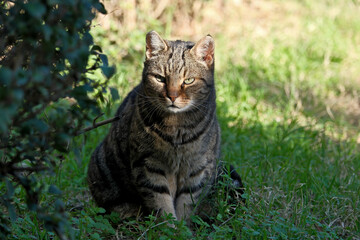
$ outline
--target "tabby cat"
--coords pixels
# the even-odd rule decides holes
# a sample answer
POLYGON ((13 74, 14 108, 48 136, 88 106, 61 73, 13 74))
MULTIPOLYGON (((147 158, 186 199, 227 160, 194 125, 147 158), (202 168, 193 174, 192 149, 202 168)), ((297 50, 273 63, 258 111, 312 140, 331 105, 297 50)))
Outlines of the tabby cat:
MULTIPOLYGON (((220 154, 220 130, 215 111, 216 110, 214 80, 214 39, 209 35, 205 36, 195 44, 191 42, 181 41, 170 41, 162 39, 154 30, 146 35, 146 56, 141 83, 130 92, 116 112, 120 119, 112 124, 109 133, 92 155, 88 170, 88 181, 91 192, 97 204, 109 211, 118 211, 123 218, 136 215, 140 213, 150 213, 154 211, 171 214, 177 219, 187 219, 192 213, 193 208, 200 196, 204 196, 215 182, 218 174, 218 161, 220 154)), ((231 176, 241 185, 241 178, 234 172, 231 176)))

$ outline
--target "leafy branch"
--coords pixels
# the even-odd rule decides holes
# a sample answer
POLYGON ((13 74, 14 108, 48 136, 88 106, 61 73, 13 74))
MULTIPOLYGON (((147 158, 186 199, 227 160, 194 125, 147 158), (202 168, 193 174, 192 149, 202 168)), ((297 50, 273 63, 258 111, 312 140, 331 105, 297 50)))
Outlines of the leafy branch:
POLYGON ((35 213, 43 230, 54 232, 61 239, 67 239, 72 227, 68 223, 67 215, 61 199, 61 192, 54 186, 48 186, 40 179, 55 172, 62 161, 61 155, 69 151, 68 143, 74 136, 105 124, 110 120, 97 123, 95 118, 92 126, 79 131, 85 123, 100 112, 99 104, 104 98, 103 94, 107 89, 108 79, 114 74, 114 68, 108 64, 107 58, 100 47, 94 44, 90 31, 91 22, 94 18, 96 12, 106 13, 103 4, 98 0, 58 1, 20 0, 0 1, 0 156, 0 239, 6 239, 11 230, 11 222, 15 221, 18 214, 27 215, 29 211, 35 213), (41 202, 42 196, 46 191, 54 196, 56 204, 49 206, 41 202), (107 80, 90 76, 100 69, 107 80), (77 104, 61 100, 66 98, 75 100, 77 104), (18 202, 13 199, 25 197, 26 199, 18 202))

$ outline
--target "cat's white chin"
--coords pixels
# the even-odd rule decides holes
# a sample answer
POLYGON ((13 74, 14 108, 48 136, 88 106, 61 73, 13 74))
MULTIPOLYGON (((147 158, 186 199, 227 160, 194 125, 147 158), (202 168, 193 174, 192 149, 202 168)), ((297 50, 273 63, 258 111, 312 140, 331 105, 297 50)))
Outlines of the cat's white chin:
POLYGON ((176 102, 169 102, 171 101, 166 102, 166 110, 172 113, 177 113, 184 112, 190 109, 192 105, 192 101, 191 99, 188 103, 176 102))
POLYGON ((167 110, 172 113, 178 113, 183 112, 187 110, 188 110, 189 106, 189 105, 186 106, 182 108, 174 105, 171 105, 167 107, 167 110))
POLYGON ((169 112, 176 113, 183 111, 183 109, 173 105, 171 105, 167 107, 167 109, 169 112))

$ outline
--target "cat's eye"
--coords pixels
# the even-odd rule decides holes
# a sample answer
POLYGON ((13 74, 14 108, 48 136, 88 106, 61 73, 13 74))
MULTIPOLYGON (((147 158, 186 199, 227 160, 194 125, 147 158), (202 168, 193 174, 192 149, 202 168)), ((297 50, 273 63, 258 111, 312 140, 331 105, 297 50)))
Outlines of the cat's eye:
POLYGON ((189 79, 185 79, 184 82, 186 84, 192 84, 195 80, 195 78, 187 78, 189 79))
POLYGON ((160 75, 153 75, 153 78, 157 79, 155 80, 162 83, 165 83, 166 79, 166 78, 160 75))

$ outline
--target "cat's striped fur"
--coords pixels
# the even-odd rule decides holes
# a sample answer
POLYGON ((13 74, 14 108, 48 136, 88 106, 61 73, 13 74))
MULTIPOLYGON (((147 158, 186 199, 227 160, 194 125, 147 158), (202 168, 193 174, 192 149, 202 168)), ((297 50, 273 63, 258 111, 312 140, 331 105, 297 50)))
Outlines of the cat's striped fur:
POLYGON ((122 217, 134 216, 141 212, 147 212, 156 211, 170 213, 177 219, 188 218, 200 195, 206 193, 214 182, 217 174, 217 160, 220 155, 220 130, 215 111, 214 64, 214 42, 212 37, 208 35, 195 44, 191 42, 163 40, 155 31, 147 33, 146 42, 146 56, 141 83, 129 93, 117 111, 117 115, 120 119, 112 124, 110 131, 104 140, 96 149, 92 156, 88 171, 88 182, 93 196, 98 205, 110 211, 118 211, 122 217))

